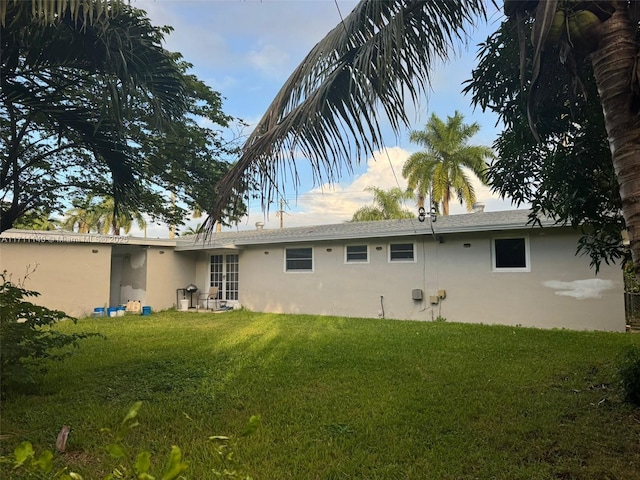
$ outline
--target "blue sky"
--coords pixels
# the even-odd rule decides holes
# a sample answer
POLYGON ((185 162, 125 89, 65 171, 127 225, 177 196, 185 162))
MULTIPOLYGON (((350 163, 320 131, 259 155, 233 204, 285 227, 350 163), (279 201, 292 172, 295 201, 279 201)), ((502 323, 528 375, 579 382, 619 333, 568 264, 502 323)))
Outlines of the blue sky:
MULTIPOLYGON (((185 59, 194 65, 192 72, 224 97, 223 112, 242 119, 250 125, 243 133, 248 133, 264 112, 289 75, 316 43, 324 37, 358 2, 350 0, 133 0, 133 5, 146 11, 153 24, 173 26, 174 30, 166 39, 166 48, 182 53, 185 59)), ((476 45, 496 29, 503 16, 498 12, 492 12, 489 23, 470 35, 466 52, 435 70, 430 94, 416 107, 407 105, 412 127, 396 136, 388 129, 384 139, 388 149, 369 158, 357 159, 359 164, 352 175, 345 174, 338 185, 314 185, 303 160, 298 164, 303 176, 297 197, 290 184, 286 189, 287 212, 284 217, 285 226, 337 223, 348 220, 356 209, 370 203, 370 195, 363 190, 371 184, 385 189, 406 184, 400 173, 402 165, 410 153, 421 149, 408 141, 410 130, 422 129, 432 112, 444 119, 458 110, 463 113, 466 123, 478 122, 482 128, 472 143, 491 146, 498 131, 495 115, 472 109, 469 98, 462 95, 462 82, 468 78, 475 63, 476 45)), ((255 221, 264 221, 266 228, 278 228, 280 220, 274 207, 265 215, 258 200, 250 204, 250 214, 238 228, 253 228, 255 221)), ((513 208, 509 201, 502 201, 491 195, 487 188, 477 185, 477 197, 486 204, 486 210, 501 210, 513 208)), ((149 227, 148 236, 166 236, 167 226, 149 227)), ((463 213, 464 209, 456 205, 451 213, 463 213)))

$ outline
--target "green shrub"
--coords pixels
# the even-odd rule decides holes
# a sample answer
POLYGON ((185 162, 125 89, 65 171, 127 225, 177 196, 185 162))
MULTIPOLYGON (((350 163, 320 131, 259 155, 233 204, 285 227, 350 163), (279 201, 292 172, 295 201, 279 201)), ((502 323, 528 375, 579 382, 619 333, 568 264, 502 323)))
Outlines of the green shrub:
POLYGON ((4 396, 7 391, 20 387, 35 385, 38 376, 46 371, 46 360, 60 360, 72 352, 60 350, 68 345, 77 346, 78 340, 100 334, 87 334, 83 333, 65 334, 51 329, 57 322, 66 318, 78 322, 63 312, 36 305, 23 299, 30 297, 37 297, 39 293, 24 288, 11 282, 5 270, 0 276, 1 280, 0 291, 0 336, 2 343, 0 350, 0 385, 4 396))
POLYGON ((618 369, 626 400, 640 407, 640 345, 634 345, 626 350, 623 355, 618 369))

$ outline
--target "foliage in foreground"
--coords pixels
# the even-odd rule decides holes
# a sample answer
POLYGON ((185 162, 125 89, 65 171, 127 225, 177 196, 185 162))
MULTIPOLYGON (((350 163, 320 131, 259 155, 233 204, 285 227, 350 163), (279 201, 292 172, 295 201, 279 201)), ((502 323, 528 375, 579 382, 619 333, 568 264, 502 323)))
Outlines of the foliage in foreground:
MULTIPOLYGON (((154 480, 158 478, 164 480, 172 480, 183 478, 182 474, 188 469, 190 463, 183 461, 181 449, 177 446, 172 446, 166 463, 163 468, 152 464, 151 452, 145 450, 137 453, 124 442, 125 438, 140 425, 137 419, 142 403, 138 401, 129 410, 116 430, 105 428, 101 430, 110 436, 110 442, 104 448, 111 458, 116 460, 117 464, 110 473, 105 476, 103 480, 154 480), (155 476, 151 474, 155 470, 160 472, 155 476)), ((82 480, 82 476, 75 472, 67 472, 67 467, 58 470, 54 468, 54 453, 45 449, 37 458, 31 442, 23 441, 9 457, 0 457, 0 462, 11 465, 12 471, 26 478, 69 480, 82 480)), ((238 470, 234 456, 234 448, 231 438, 226 436, 210 436, 209 440, 213 446, 214 453, 213 466, 211 471, 215 478, 228 479, 252 480, 250 476, 245 476, 238 470)), ((260 416, 252 416, 241 436, 251 435, 260 427, 260 416)))
POLYGON ((619 365, 619 373, 626 400, 640 407, 640 345, 634 345, 625 350, 619 365))
POLYGON ((40 306, 24 300, 25 298, 39 296, 38 292, 28 290, 12 283, 5 270, 0 276, 1 281, 0 290, 0 336, 2 343, 0 350, 0 384, 3 395, 13 388, 32 385, 37 381, 37 376, 46 372, 45 360, 61 360, 72 352, 60 350, 67 346, 78 347, 78 341, 97 334, 83 333, 74 333, 66 334, 52 328, 58 321, 68 318, 75 323, 77 319, 69 317, 66 313, 40 306))
MULTIPOLYGON (((558 58, 548 58, 543 73, 550 78, 544 83, 544 95, 538 96, 535 119, 540 142, 532 136, 527 118, 527 99, 532 85, 520 83, 519 62, 520 50, 517 31, 507 20, 479 46, 478 62, 463 92, 472 94, 474 106, 494 112, 505 126, 494 143, 497 156, 487 172, 489 183, 501 197, 510 198, 515 205, 531 204, 531 220, 546 216, 580 229, 582 235, 578 245, 578 253, 588 254, 596 271, 602 262, 613 263, 630 256, 629 250, 623 245, 621 232, 625 230, 618 184, 614 170, 596 82, 590 65, 584 62, 574 65, 581 77, 587 96, 577 95, 567 102, 567 85, 571 83, 571 73, 558 58)), ((531 43, 527 41, 523 45, 532 57, 533 49, 531 43)), ((532 63, 526 63, 527 76, 531 75, 532 63)))

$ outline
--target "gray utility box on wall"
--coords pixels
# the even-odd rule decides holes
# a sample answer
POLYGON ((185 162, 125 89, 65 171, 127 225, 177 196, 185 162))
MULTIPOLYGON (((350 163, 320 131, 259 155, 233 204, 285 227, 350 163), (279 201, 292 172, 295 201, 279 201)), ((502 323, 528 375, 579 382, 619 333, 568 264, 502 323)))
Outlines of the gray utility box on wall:
POLYGON ((413 289, 412 292, 412 299, 417 301, 421 301, 423 298, 423 293, 422 289, 413 289))

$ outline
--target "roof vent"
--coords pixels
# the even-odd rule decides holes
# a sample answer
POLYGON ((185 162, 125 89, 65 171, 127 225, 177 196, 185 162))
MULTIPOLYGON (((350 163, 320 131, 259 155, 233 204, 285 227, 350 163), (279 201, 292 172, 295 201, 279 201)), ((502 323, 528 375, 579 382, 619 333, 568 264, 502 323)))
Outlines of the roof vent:
POLYGON ((473 213, 482 213, 484 212, 485 204, 481 202, 475 202, 472 207, 473 213))
POLYGON ((264 226, 264 222, 256 222, 255 224, 256 230, 263 230, 264 226))

